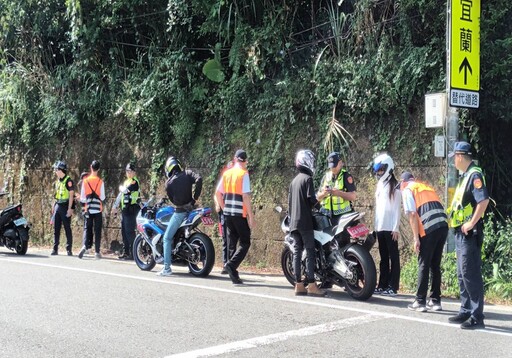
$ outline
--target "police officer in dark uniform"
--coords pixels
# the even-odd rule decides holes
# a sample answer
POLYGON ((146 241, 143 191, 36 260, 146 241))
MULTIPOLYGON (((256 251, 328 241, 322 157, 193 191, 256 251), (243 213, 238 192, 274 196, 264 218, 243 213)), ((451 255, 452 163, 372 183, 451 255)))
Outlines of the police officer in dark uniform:
POLYGON ((466 142, 455 142, 454 151, 450 153, 448 157, 454 157, 455 167, 463 173, 458 184, 451 204, 448 210, 449 225, 454 228, 457 260, 457 271, 460 289, 461 306, 457 315, 449 318, 449 323, 460 323, 462 329, 472 329, 485 328, 483 311, 484 301, 484 289, 481 268, 482 264, 481 257, 481 249, 483 241, 483 217, 489 202, 489 197, 482 171, 472 160, 471 145, 466 142))
POLYGON ((60 241, 60 237, 61 227, 64 226, 67 240, 66 245, 67 255, 72 257, 72 244, 73 242, 71 226, 71 218, 74 207, 74 183, 67 174, 67 166, 65 162, 61 161, 57 161, 53 167, 55 173, 58 179, 55 184, 55 197, 56 201, 53 207, 52 220, 54 227, 54 243, 51 255, 58 255, 58 248, 60 241))
POLYGON ((125 169, 127 179, 124 182, 122 186, 122 190, 116 199, 116 201, 112 210, 113 214, 117 216, 117 208, 120 203, 122 217, 121 222, 121 228, 124 250, 123 254, 118 258, 122 260, 133 260, 132 246, 135 238, 136 222, 136 218, 140 208, 139 204, 140 190, 140 183, 136 175, 136 169, 134 164, 128 163, 125 169))

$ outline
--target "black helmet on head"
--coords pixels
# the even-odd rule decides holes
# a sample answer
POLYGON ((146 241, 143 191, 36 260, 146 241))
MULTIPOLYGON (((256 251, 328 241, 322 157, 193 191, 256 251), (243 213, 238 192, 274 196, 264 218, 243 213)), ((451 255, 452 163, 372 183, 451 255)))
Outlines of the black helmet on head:
POLYGON ((181 172, 182 168, 181 164, 178 159, 177 159, 173 156, 172 156, 167 159, 165 166, 165 172, 167 176, 167 177, 171 177, 175 172, 181 172))
POLYGON ((64 172, 68 171, 67 170, 67 166, 65 162, 63 161, 56 161, 53 166, 53 169, 56 170, 60 170, 64 172))

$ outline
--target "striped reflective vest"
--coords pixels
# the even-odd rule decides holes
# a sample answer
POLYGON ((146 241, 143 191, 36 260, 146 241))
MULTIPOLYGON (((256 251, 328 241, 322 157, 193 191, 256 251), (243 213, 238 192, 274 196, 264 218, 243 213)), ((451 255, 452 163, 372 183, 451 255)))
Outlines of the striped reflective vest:
MULTIPOLYGON (((121 201, 121 209, 123 209, 127 206, 136 204, 138 199, 139 199, 140 192, 138 191, 130 191, 129 193, 123 194, 123 197, 121 201)), ((131 185, 132 181, 136 181, 140 191, 140 183, 138 179, 139 178, 134 177, 132 178, 128 178, 124 181, 123 186, 128 187, 131 185)))
POLYGON ((67 181, 71 178, 70 177, 66 175, 63 179, 64 180, 57 180, 56 185, 56 191, 55 198, 57 201, 57 203, 65 203, 69 202, 69 191, 66 186, 67 181))
POLYGON ((453 199, 451 204, 447 211, 449 218, 449 223, 450 227, 456 228, 460 226, 471 219, 473 214, 473 208, 470 202, 464 207, 462 205, 462 200, 471 176, 475 173, 481 173, 485 186, 485 179, 482 172, 481 168, 473 166, 468 171, 461 181, 457 185, 453 199))
MULTIPOLYGON (((337 196, 332 196, 330 195, 322 200, 322 208, 330 212, 332 210, 332 215, 339 215, 351 211, 352 209, 349 201, 337 196)), ((336 180, 333 180, 333 175, 330 171, 326 174, 323 182, 321 187, 329 186, 343 191, 344 187, 344 175, 347 170, 343 169, 338 173, 336 180)))
POLYGON ((102 211, 102 203, 100 199, 102 180, 96 176, 90 175, 84 179, 82 185, 84 188, 86 200, 85 209, 87 212, 98 213, 102 211))
POLYGON ((222 179, 223 181, 224 193, 223 197, 224 201, 224 207, 223 214, 229 216, 238 216, 247 217, 247 209, 243 203, 243 177, 249 172, 242 168, 236 166, 224 172, 222 179))
POLYGON ((439 228, 447 226, 447 216, 438 196, 434 189, 425 183, 417 182, 409 182, 405 189, 411 190, 415 201, 417 214, 418 214, 418 224, 420 237, 424 237, 439 228))

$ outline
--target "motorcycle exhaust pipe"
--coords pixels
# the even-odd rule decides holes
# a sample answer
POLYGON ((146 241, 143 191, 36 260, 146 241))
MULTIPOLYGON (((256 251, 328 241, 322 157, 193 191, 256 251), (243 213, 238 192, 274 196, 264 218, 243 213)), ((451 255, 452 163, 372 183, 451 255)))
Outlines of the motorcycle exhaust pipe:
POLYGON ((333 251, 329 256, 329 261, 332 265, 333 269, 342 277, 345 279, 350 280, 353 278, 353 274, 350 270, 338 249, 333 251))

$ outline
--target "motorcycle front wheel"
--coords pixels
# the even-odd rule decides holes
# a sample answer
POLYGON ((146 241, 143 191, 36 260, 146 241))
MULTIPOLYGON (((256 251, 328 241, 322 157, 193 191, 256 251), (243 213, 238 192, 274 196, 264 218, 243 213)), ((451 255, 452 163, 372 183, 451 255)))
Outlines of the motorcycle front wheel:
POLYGON ((15 250, 18 255, 25 255, 28 249, 28 232, 29 231, 24 228, 20 228, 19 230, 18 228, 18 235, 19 241, 16 245, 15 250), (22 239, 26 237, 26 240, 22 239))
POLYGON ((213 268, 215 261, 215 252, 214 247, 212 241, 208 236, 201 233, 194 233, 187 241, 194 251, 193 255, 194 259, 188 262, 189 271, 193 275, 197 277, 205 277, 209 275, 213 268))
POLYGON ((147 271, 151 271, 155 267, 156 263, 153 257, 152 247, 145 241, 143 237, 139 233, 136 237, 133 244, 133 250, 132 250, 135 263, 142 270, 147 271))
POLYGON ((346 280, 345 286, 348 293, 354 298, 362 301, 366 300, 372 296, 376 285, 376 268, 372 257, 369 252, 365 250, 362 246, 355 244, 347 249, 343 254, 346 259, 354 264, 350 269, 354 277, 350 280, 346 280))

